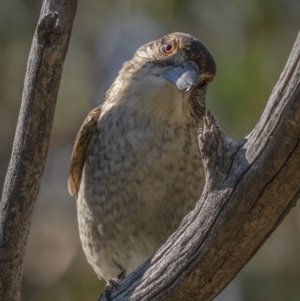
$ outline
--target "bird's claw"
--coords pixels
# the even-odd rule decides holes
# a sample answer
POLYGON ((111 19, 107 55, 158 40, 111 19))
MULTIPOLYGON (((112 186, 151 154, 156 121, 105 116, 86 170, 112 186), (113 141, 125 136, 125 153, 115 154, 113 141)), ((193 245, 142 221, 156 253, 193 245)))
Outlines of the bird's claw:
POLYGON ((109 280, 108 281, 106 285, 105 290, 102 292, 97 301, 109 301, 110 299, 110 295, 111 291, 112 291, 118 287, 120 283, 124 278, 124 273, 122 272, 121 274, 109 280))

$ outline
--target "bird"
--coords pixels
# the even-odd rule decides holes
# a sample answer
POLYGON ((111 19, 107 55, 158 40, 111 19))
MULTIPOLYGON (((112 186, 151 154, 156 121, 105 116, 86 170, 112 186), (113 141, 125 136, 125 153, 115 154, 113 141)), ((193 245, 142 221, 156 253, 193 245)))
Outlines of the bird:
POLYGON ((105 94, 103 103, 91 111, 84 121, 76 137, 71 159, 68 183, 69 194, 76 196, 79 231, 83 249, 88 261, 100 279, 121 281, 156 252, 159 248, 178 227, 183 218, 193 209, 200 198, 205 184, 205 175, 198 140, 198 130, 203 124, 203 119, 206 111, 205 98, 208 85, 216 76, 216 65, 213 57, 205 46, 196 38, 188 34, 175 32, 141 46, 135 53, 132 59, 124 63, 115 80, 105 94))

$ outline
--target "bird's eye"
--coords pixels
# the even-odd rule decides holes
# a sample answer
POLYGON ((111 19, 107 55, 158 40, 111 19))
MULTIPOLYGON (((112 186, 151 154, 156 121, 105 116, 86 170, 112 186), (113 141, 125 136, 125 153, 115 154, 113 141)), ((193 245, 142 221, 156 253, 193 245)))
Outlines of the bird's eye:
POLYGON ((162 51, 166 54, 170 54, 175 50, 175 46, 174 41, 169 41, 171 42, 168 42, 162 46, 162 51))

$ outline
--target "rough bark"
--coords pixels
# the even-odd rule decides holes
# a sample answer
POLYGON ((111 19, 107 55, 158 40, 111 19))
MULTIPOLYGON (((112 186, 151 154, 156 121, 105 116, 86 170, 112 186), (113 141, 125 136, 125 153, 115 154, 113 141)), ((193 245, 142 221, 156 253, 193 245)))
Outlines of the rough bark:
POLYGON ((6 177, 0 205, 0 300, 19 300, 24 257, 31 223, 33 209, 40 186, 45 164, 57 96, 65 57, 67 50, 76 9, 77 0, 44 0, 29 56, 20 112, 15 137, 11 159, 6 177))
MULTIPOLYGON (((299 35, 285 68, 272 93, 260 120, 248 137, 236 142, 225 136, 209 111, 206 116, 204 128, 199 131, 199 141, 205 168, 207 181, 204 192, 195 209, 185 218, 180 227, 155 254, 155 255, 123 281, 110 295, 111 301, 126 300, 191 300, 208 301, 213 299, 235 276, 256 252, 281 222, 299 198, 300 193, 300 36, 299 35)), ((99 300, 106 300, 105 293, 99 300)))

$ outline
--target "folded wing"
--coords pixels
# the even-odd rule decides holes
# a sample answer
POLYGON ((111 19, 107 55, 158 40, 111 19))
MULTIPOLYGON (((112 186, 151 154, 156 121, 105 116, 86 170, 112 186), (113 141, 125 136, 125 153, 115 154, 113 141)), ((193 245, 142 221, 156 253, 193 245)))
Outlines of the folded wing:
POLYGON ((76 137, 76 138, 71 158, 69 174, 68 181, 68 190, 71 195, 77 194, 79 187, 81 179, 82 172, 84 165, 86 157, 86 152, 90 142, 93 133, 97 125, 98 121, 101 111, 101 106, 99 106, 92 110, 85 119, 76 137))

